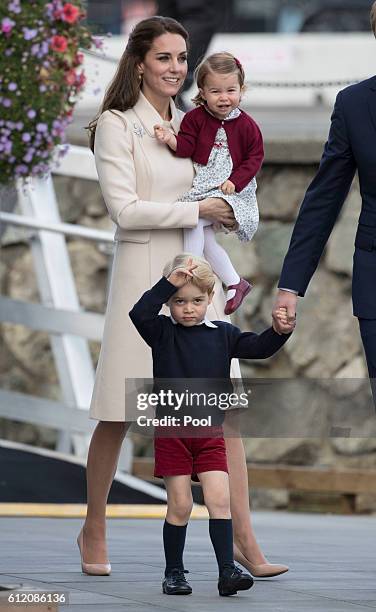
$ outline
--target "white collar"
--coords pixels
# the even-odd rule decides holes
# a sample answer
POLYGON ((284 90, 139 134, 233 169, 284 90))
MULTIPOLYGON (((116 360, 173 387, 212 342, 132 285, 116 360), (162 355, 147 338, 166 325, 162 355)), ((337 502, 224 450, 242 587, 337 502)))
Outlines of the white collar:
MULTIPOLYGON (((217 326, 206 317, 200 322, 194 326, 197 326, 205 324, 208 327, 217 329, 218 326, 217 326)), ((173 318, 171 314, 170 313, 170 318, 174 325, 177 325, 177 321, 173 318)))
MULTIPOLYGON (((237 107, 233 109, 232 110, 222 121, 230 121, 237 118, 241 115, 241 111, 239 107, 237 107)), ((214 117, 221 121, 220 119, 213 114, 207 106, 208 105, 204 105, 205 110, 214 117)))

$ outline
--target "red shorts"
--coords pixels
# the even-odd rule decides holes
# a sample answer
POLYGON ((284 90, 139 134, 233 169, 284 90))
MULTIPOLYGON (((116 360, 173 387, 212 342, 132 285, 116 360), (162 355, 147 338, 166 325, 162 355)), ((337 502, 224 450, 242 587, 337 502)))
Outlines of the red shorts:
POLYGON ((173 437, 155 437, 154 441, 155 461, 154 476, 161 478, 165 476, 186 475, 191 475, 192 480, 198 481, 197 473, 212 471, 222 471, 228 473, 225 442, 222 434, 217 437, 200 438, 194 437, 175 438, 173 437))

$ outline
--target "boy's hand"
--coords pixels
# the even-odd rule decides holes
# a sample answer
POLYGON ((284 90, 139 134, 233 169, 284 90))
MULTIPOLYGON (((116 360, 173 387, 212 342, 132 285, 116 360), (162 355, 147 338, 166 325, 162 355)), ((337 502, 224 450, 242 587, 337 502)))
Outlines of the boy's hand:
POLYGON ((234 193, 235 191, 235 186, 233 182, 229 180, 226 180, 220 187, 222 191, 225 195, 230 195, 234 193))
POLYGON ((275 324, 273 320, 273 330, 280 334, 285 334, 289 333, 293 331, 295 327, 295 321, 293 322, 289 321, 287 313, 287 307, 281 307, 275 311, 274 315, 278 320, 278 328, 277 330, 275 324))
POLYGON ((287 333, 280 326, 281 324, 279 319, 276 314, 281 307, 287 309, 287 319, 291 327, 290 331, 294 330, 296 319, 296 313, 298 296, 294 293, 283 289, 279 289, 277 294, 273 308, 272 314, 273 322, 274 322, 273 326, 276 332, 280 334, 283 333, 287 333))
POLYGON ((192 271, 199 266, 193 263, 192 257, 187 261, 187 265, 185 268, 181 267, 174 270, 171 273, 167 278, 167 280, 178 288, 184 286, 189 280, 189 279, 193 277, 192 271))

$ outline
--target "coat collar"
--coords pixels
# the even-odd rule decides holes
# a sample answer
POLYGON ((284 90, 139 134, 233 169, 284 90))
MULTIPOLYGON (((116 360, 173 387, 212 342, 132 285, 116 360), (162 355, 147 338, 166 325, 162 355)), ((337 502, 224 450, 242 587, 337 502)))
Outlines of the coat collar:
POLYGON ((170 122, 165 122, 153 106, 140 90, 138 101, 132 109, 147 133, 150 135, 154 135, 154 125, 164 123, 170 124, 176 134, 178 133, 181 120, 181 112, 176 107, 172 98, 170 98, 170 109, 172 118, 170 122))

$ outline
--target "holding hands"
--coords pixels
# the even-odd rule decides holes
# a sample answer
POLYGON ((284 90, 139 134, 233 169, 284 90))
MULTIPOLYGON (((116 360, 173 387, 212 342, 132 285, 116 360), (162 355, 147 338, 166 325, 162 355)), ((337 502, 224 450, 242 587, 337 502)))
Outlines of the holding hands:
POLYGON ((187 262, 187 266, 175 269, 171 273, 166 279, 177 288, 183 287, 189 280, 189 279, 193 277, 192 271, 198 267, 196 263, 194 265, 191 257, 187 262))
POLYGON ((275 318, 273 318, 273 329, 279 334, 286 334, 292 332, 295 326, 295 321, 293 324, 289 323, 287 314, 287 310, 284 306, 275 311, 275 318), (276 325, 276 321, 278 322, 276 325))
POLYGON ((296 313, 297 295, 289 291, 279 289, 272 313, 273 323, 273 327, 276 332, 280 334, 293 332, 296 324, 296 313))

